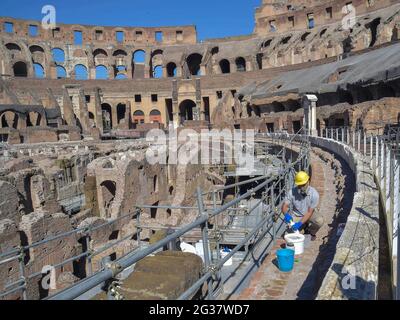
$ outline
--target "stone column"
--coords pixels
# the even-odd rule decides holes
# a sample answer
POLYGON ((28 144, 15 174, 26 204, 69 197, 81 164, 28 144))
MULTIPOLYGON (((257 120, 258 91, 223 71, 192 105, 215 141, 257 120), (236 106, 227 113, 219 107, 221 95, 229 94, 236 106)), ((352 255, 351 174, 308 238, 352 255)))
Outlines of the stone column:
POLYGON ((173 120, 174 128, 178 128, 180 124, 179 106, 178 102, 173 101, 173 120))
POLYGON ((314 136, 317 136, 317 120, 316 109, 318 98, 314 95, 308 94, 310 95, 304 95, 302 99, 302 102, 304 110, 304 124, 306 132, 306 134, 314 136))
POLYGON ((95 111, 94 115, 95 119, 96 127, 99 128, 100 132, 103 133, 103 125, 102 112, 101 103, 100 90, 99 88, 95 88, 95 111))

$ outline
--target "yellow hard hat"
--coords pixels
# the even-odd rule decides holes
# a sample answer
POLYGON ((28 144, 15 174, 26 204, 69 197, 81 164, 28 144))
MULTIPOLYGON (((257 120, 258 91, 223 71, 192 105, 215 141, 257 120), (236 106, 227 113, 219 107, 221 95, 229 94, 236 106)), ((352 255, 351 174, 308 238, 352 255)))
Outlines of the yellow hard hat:
POLYGON ((310 179, 309 175, 305 172, 303 171, 301 171, 297 173, 295 177, 295 184, 298 186, 302 186, 306 184, 307 184, 310 179))

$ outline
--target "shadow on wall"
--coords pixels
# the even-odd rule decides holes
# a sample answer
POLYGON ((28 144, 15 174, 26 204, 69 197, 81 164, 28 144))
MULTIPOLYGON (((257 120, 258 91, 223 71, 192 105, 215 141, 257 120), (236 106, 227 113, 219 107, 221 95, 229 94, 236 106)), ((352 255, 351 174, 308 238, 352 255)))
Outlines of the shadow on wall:
MULTIPOLYGON (((376 288, 376 283, 372 281, 368 281, 358 276, 354 276, 347 272, 343 265, 336 263, 332 265, 332 269, 338 276, 338 280, 337 286, 339 286, 342 295, 342 299, 355 300, 363 300, 372 298, 375 296, 376 288)), ((340 298, 339 296, 334 298, 340 298)))

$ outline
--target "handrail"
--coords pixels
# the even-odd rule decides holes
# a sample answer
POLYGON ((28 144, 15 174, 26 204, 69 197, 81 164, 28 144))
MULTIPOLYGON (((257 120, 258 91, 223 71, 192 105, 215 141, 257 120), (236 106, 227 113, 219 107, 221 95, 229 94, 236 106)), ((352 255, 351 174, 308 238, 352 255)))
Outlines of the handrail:
POLYGON ((348 146, 358 153, 369 159, 369 165, 373 172, 382 200, 382 205, 386 218, 389 247, 392 261, 392 266, 393 278, 397 278, 397 285, 392 284, 393 295, 400 301, 400 238, 399 234, 400 226, 400 130, 399 126, 394 127, 386 126, 384 134, 373 135, 368 133, 368 130, 363 130, 351 129, 347 127, 332 128, 328 127, 322 130, 321 137, 333 140, 344 144, 348 146))

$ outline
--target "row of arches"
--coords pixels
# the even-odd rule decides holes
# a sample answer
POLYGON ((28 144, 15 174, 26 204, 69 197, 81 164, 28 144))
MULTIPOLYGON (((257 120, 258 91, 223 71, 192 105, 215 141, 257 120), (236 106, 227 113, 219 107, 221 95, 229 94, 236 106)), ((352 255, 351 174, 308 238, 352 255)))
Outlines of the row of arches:
MULTIPOLYGON (((103 103, 101 106, 102 112, 102 117, 103 127, 105 132, 110 131, 115 125, 119 125, 123 119, 127 119, 126 109, 126 105, 121 103, 116 106, 116 114, 113 115, 113 113, 111 105, 107 103, 103 103), (117 119, 113 119, 116 115, 117 119)), ((132 124, 145 124, 145 113, 141 110, 136 110, 132 116, 132 124)), ((162 116, 160 111, 156 109, 150 110, 149 117, 150 123, 162 123, 162 116)), ((92 119, 94 119, 94 115, 92 113, 92 119)), ((89 114, 89 118, 91 118, 90 113, 89 114)))
MULTIPOLYGON (((246 60, 242 57, 239 57, 235 59, 235 63, 237 72, 246 72, 247 70, 246 64, 246 60)), ((221 73, 226 74, 231 73, 231 65, 230 61, 226 59, 222 59, 219 63, 221 73)))
POLYGON ((32 111, 21 116, 13 110, 7 110, 9 111, 4 111, 0 113, 0 128, 9 128, 20 129, 19 126, 33 127, 40 126, 42 122, 42 114, 32 111))
MULTIPOLYGON (((152 53, 151 62, 151 72, 150 76, 153 78, 172 77, 178 76, 178 70, 177 63, 172 61, 164 64, 161 50, 157 50, 152 53), (155 64, 154 60, 158 61, 155 64)), ((100 48, 93 51, 93 56, 95 60, 96 75, 96 79, 109 79, 111 73, 107 67, 109 54, 103 49, 100 48)), ((117 49, 112 54, 113 57, 121 58, 121 64, 116 66, 114 72, 114 78, 119 79, 124 79, 128 78, 126 74, 128 69, 126 65, 128 54, 125 50, 117 49)), ((66 78, 68 75, 65 68, 62 66, 65 62, 65 51, 59 48, 51 48, 52 60, 56 63, 57 73, 57 78, 66 78)), ((186 59, 189 73, 196 76, 201 75, 201 63, 203 59, 202 55, 198 53, 192 53, 186 59)), ((75 78, 78 80, 84 80, 88 79, 88 72, 87 67, 83 64, 77 64, 74 68, 75 78)), ((146 61, 146 52, 143 50, 136 50, 132 56, 132 65, 144 65, 146 61)), ((42 64, 34 62, 35 77, 42 78, 46 76, 42 64)), ((235 61, 237 71, 246 71, 246 60, 242 57, 238 57, 235 61)), ((230 63, 227 59, 221 59, 220 64, 221 73, 231 73, 230 63)), ((16 76, 27 76, 27 72, 25 72, 26 66, 22 66, 24 62, 19 62, 14 68, 18 70, 13 74, 16 76)), ((37 45, 29 47, 31 54, 44 54, 45 52, 43 48, 37 45)), ((14 43, 9 43, 5 45, 8 50, 21 52, 21 47, 14 43)))

